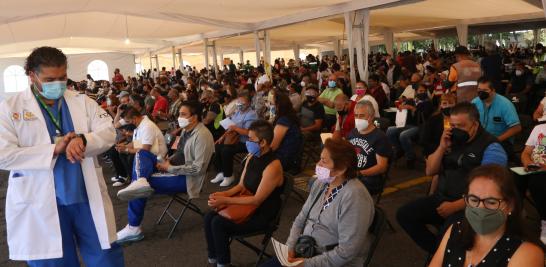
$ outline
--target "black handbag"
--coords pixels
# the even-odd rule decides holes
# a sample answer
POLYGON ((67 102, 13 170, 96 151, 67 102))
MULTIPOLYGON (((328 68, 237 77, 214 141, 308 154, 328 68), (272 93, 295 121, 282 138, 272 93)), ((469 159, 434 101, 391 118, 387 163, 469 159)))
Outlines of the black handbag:
MULTIPOLYGON (((312 236, 306 235, 301 235, 297 240, 295 245, 294 250, 296 257, 301 258, 310 258, 318 254, 318 248, 315 240, 312 236)), ((310 213, 316 203, 326 188, 326 184, 317 195, 307 213, 303 229, 305 229, 305 225, 306 225, 309 218, 310 213)))

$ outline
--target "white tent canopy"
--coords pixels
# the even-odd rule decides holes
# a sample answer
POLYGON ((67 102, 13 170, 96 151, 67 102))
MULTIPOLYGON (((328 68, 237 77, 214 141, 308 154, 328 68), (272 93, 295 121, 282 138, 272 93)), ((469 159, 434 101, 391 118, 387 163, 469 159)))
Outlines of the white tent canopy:
POLYGON ((170 53, 173 46, 177 49, 182 48, 183 53, 203 53, 205 38, 214 42, 225 53, 236 53, 255 50, 254 31, 268 30, 272 50, 292 50, 296 46, 303 48, 316 47, 326 43, 331 44, 346 38, 343 13, 370 8, 370 34, 367 40, 371 44, 384 43, 384 35, 394 42, 414 39, 435 38, 434 31, 457 27, 463 39, 468 25, 530 20, 544 20, 542 0, 326 0, 279 0, 275 1, 217 0, 192 1, 188 0, 117 0, 52 0, 45 4, 40 0, 1 0, 0 5, 0 57, 14 57, 27 55, 33 47, 45 45, 60 47, 67 53, 120 52, 144 55, 170 53))

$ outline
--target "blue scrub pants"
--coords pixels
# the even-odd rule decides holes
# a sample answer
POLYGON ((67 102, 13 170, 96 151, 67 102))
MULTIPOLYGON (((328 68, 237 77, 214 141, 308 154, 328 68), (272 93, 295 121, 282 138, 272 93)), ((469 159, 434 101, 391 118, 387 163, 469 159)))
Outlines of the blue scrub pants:
POLYGON ((57 205, 58 209, 62 239, 63 257, 54 259, 34 260, 27 262, 30 267, 48 267, 81 266, 77 255, 77 247, 85 265, 91 267, 97 266, 104 267, 115 267, 124 266, 124 260, 122 248, 115 243, 111 245, 111 249, 102 250, 100 244, 95 226, 92 217, 89 203, 85 202, 71 205, 57 205))
MULTIPOLYGON (((145 150, 139 150, 135 156, 132 179, 134 181, 140 177, 147 179, 151 187, 155 190, 154 194, 173 194, 187 192, 186 180, 186 176, 183 175, 173 176, 153 177, 152 174, 158 170, 155 167, 158 158, 152 153, 145 150)), ((130 226, 140 226, 142 221, 147 200, 146 198, 142 198, 129 201, 128 210, 128 221, 130 226)))

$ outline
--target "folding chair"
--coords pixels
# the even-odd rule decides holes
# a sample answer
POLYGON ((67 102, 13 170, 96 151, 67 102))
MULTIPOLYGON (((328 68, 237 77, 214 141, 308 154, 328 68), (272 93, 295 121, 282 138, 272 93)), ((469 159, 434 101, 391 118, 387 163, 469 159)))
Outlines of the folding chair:
POLYGON ((371 225, 369 229, 369 233, 373 236, 372 242, 368 250, 366 259, 363 266, 365 267, 369 266, 370 263, 375 251, 382 236, 384 231, 385 224, 387 223, 387 219, 385 214, 383 210, 379 207, 375 205, 375 211, 373 220, 371 225))
POLYGON ((234 236, 230 237, 230 244, 234 240, 249 248, 258 254, 258 258, 256 262, 255 266, 258 266, 264 256, 271 258, 273 256, 265 252, 269 244, 271 238, 274 232, 278 229, 284 208, 285 207, 290 194, 292 192, 293 182, 291 179, 285 179, 284 187, 281 196, 281 205, 277 214, 275 218, 267 228, 263 230, 234 236), (259 247, 252 244, 244 239, 251 237, 258 236, 260 235, 264 235, 259 247))
MULTIPOLYGON (((191 202, 195 199, 185 198, 181 195, 188 195, 185 193, 178 193, 172 195, 168 203, 164 209, 161 215, 156 223, 158 225, 162 223, 163 219, 166 215, 171 218, 174 223, 171 227, 171 229, 167 238, 171 239, 175 231, 183 216, 188 209, 204 217, 204 212, 194 203, 191 202), (170 211, 171 206, 175 202, 182 205, 183 208, 178 215, 174 214, 170 211)), ((206 174, 200 186, 200 191, 202 191, 203 185, 205 180, 207 180, 207 176, 206 174)), ((209 164, 206 171, 207 173, 212 164, 212 160, 209 160, 209 164)), ((210 158, 212 159, 214 155, 210 158)))
MULTIPOLYGON (((392 157, 390 157, 388 161, 388 166, 387 170, 382 176, 382 184, 379 193, 371 196, 375 198, 374 200, 375 204, 375 205, 379 205, 380 202, 383 194, 386 183, 389 178, 389 174, 391 169, 392 163, 392 157)), ((385 216, 385 220, 389 229, 393 232, 396 232, 392 224, 389 219, 385 216)))

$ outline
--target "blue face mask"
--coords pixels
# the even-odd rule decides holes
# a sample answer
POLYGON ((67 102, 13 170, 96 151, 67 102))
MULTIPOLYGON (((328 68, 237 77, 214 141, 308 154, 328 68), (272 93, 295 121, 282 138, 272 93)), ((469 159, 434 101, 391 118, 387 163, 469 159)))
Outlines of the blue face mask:
POLYGON ((269 111, 270 109, 270 113, 273 115, 276 115, 276 107, 274 106, 270 106, 269 111))
POLYGON ((253 154, 251 155, 259 157, 261 153, 259 144, 257 142, 247 141, 246 142, 246 146, 248 153, 253 154))
POLYGON ((55 81, 51 82, 43 82, 41 88, 42 86, 42 90, 40 94, 47 99, 54 100, 58 99, 63 96, 63 95, 67 88, 67 81, 55 81))
POLYGON ((329 80, 328 85, 330 88, 335 88, 336 86, 336 82, 334 81, 330 81, 329 80))

